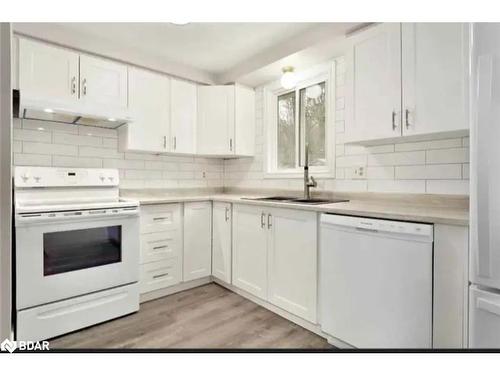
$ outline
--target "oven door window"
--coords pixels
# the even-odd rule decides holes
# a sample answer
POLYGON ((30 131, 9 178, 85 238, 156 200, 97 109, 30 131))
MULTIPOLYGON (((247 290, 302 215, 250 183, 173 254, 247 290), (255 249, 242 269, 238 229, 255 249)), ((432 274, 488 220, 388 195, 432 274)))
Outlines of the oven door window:
POLYGON ((110 264, 120 262, 122 257, 122 230, 121 226, 104 227, 47 233, 43 233, 44 267, 44 276, 52 275, 110 264))

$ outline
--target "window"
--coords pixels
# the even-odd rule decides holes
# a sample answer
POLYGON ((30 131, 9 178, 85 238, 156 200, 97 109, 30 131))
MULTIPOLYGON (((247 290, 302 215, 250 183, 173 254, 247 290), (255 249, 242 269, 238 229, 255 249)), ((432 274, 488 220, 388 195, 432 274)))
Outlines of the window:
POLYGON ((277 85, 268 87, 265 112, 267 132, 267 177, 300 177, 303 171, 307 148, 308 162, 312 172, 327 177, 332 177, 334 173, 334 142, 332 138, 333 131, 329 131, 329 125, 334 122, 328 120, 328 115, 332 108, 328 105, 330 95, 328 89, 333 82, 330 75, 324 73, 311 79, 304 80, 295 89, 286 91, 277 85))

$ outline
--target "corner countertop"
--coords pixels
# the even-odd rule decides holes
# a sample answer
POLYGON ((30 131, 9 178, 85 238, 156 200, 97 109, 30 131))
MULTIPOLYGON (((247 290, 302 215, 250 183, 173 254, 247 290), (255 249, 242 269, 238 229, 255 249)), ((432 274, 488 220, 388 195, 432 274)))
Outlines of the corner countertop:
POLYGON ((239 193, 182 194, 176 195, 164 194, 136 194, 128 192, 121 195, 121 199, 133 199, 139 201, 141 205, 148 205, 183 202, 191 202, 212 200, 213 201, 281 208, 296 209, 327 213, 406 221, 411 221, 436 224, 443 224, 463 226, 469 226, 469 211, 466 207, 425 204, 417 201, 416 202, 396 200, 358 199, 354 198, 347 202, 314 205, 297 203, 287 203, 251 200, 247 198, 267 197, 271 194, 239 193))

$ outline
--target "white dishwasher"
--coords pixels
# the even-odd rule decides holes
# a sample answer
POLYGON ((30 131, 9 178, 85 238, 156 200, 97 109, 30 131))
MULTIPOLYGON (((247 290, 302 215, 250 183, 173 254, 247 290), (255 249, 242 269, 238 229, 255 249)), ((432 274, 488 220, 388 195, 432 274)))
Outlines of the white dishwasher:
POLYGON ((326 214, 322 214, 320 232, 320 319, 322 330, 337 339, 357 348, 432 348, 432 289, 433 257, 433 225, 326 214))

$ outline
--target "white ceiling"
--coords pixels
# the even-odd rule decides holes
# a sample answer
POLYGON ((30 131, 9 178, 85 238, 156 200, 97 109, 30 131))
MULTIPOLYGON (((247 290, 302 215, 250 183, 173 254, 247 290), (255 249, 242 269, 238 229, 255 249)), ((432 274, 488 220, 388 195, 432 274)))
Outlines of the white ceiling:
POLYGON ((149 54, 157 54, 170 61, 194 67, 215 74, 219 74, 262 51, 310 28, 316 26, 311 23, 193 23, 180 26, 167 23, 68 23, 59 25, 68 30, 74 30, 98 38, 104 38, 120 44, 125 44, 149 54))
POLYGON ((240 76, 246 75, 280 59, 316 44, 327 38, 332 39, 359 24, 349 23, 191 23, 184 25, 176 25, 169 23, 18 23, 13 25, 15 32, 50 41, 121 60, 197 81, 209 83, 223 83, 231 81, 237 81, 240 76))

